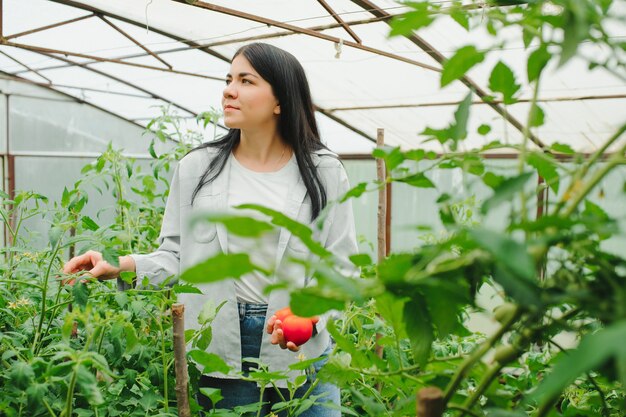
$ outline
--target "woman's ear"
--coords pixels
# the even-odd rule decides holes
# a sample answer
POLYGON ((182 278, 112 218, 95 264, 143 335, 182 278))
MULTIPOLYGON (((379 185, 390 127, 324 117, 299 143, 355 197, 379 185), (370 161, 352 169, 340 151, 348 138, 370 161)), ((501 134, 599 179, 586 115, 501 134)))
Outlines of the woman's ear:
POLYGON ((274 114, 279 115, 281 111, 280 110, 280 104, 277 104, 274 109, 274 114))

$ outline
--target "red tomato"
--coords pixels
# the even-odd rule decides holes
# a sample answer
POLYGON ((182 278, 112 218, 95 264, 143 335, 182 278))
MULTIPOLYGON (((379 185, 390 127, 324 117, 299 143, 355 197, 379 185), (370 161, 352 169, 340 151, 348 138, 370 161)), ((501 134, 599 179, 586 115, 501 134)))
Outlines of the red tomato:
POLYGON ((286 307, 281 309, 275 312, 274 314, 279 321, 280 319, 281 323, 287 317, 293 315, 293 314, 289 306, 286 307))
POLYGON ((284 337, 286 341, 290 341, 299 346, 303 344, 311 338, 313 330, 313 323, 311 319, 292 315, 282 319, 282 328, 284 337))

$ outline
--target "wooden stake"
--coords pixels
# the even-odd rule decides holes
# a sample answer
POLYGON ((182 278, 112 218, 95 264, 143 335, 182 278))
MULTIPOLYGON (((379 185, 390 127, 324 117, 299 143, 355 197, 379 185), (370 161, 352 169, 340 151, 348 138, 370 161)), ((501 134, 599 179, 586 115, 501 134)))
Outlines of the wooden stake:
MULTIPOLYGON (((378 196, 378 207, 377 218, 378 222, 377 231, 377 262, 379 263, 387 256, 387 229, 387 202, 386 169, 384 160, 380 159, 376 159, 377 175, 377 180, 384 184, 379 191, 378 196)), ((383 358, 383 346, 377 342, 382 337, 380 333, 376 333, 376 339, 375 352, 379 358, 383 358)), ((379 128, 377 131, 377 147, 382 148, 384 145, 384 129, 379 128)), ((376 387, 379 392, 382 390, 382 384, 377 382, 376 387)))
POLYGON ((438 387, 426 387, 419 390, 417 394, 417 417, 442 417, 445 407, 443 393, 438 387))
POLYGON ((174 344, 176 381, 175 390, 177 399, 178 411, 179 417, 191 417, 189 401, 188 386, 188 379, 186 355, 186 349, 184 331, 184 304, 172 304, 173 336, 174 344))

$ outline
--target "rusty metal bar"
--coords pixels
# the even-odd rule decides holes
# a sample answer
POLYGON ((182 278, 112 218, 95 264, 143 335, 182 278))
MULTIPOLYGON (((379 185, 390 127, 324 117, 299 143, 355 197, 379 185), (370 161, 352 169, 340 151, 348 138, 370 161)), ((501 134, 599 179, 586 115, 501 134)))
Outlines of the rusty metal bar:
MULTIPOLYGON (((405 37, 442 65, 447 59, 444 55, 423 39, 413 33, 405 37)), ((506 111, 507 110, 498 104, 490 103, 486 103, 491 107, 513 126, 524 134, 525 132, 524 125, 506 111)), ((370 12, 375 16, 380 17, 389 16, 389 14, 368 0, 351 0, 356 4, 370 12)), ((486 99, 489 95, 486 91, 475 82, 467 76, 463 76, 460 81, 475 92, 483 101, 487 101, 486 99)), ((547 147, 534 133, 528 132, 529 139, 542 149, 547 147)))
POLYGON ((170 69, 173 69, 172 65, 171 65, 145 46, 135 39, 129 34, 124 31, 105 17, 101 15, 97 15, 99 18, 110 26, 128 39, 130 40, 146 52, 153 57, 170 69))
MULTIPOLYGON (((447 106, 457 106, 462 102, 458 101, 451 101, 447 102, 416 103, 412 104, 399 104, 372 106, 361 106, 345 107, 327 108, 327 112, 364 110, 376 110, 387 109, 410 108, 432 107, 447 106)), ((537 99, 537 102, 563 102, 574 101, 595 100, 618 99, 622 99, 626 98, 626 94, 613 94, 609 95, 592 95, 568 97, 563 97, 543 98, 537 99)), ((489 102, 480 100, 472 101, 472 105, 483 105, 491 103, 502 104, 502 100, 493 100, 489 102)), ((530 99, 518 99, 515 103, 527 103, 533 101, 530 99)))
MULTIPOLYGON (((92 103, 89 103, 90 106, 103 112, 118 118, 125 120, 142 129, 145 129, 145 127, 122 116, 104 108, 99 106, 92 103)), ((84 103, 84 101, 78 98, 62 92, 57 90, 52 90, 71 99, 79 103, 84 103)), ((37 84, 30 80, 12 75, 10 75, 18 81, 28 83, 37 84)), ((138 89, 140 87, 133 87, 138 89)), ((85 68, 91 70, 93 69, 87 68, 85 68)), ((46 88, 50 88, 47 85, 46 88)), ((50 56, 56 58, 58 57, 50 56)))
POLYGON ((219 13, 228 15, 277 27, 335 43, 343 42, 343 45, 375 54, 433 71, 437 72, 441 72, 440 68, 429 65, 407 58, 378 49, 359 44, 351 41, 346 41, 339 38, 296 26, 256 15, 200 1, 196 1, 190 4, 185 0, 173 0, 173 1, 219 13))
MULTIPOLYGON (((50 1, 72 7, 92 12, 92 13, 110 17, 141 28, 145 28, 145 24, 137 22, 133 20, 90 5, 89 5, 72 0, 48 0, 50 1)), ((199 45, 192 41, 180 37, 154 27, 150 27, 150 31, 168 37, 192 47, 196 47, 199 45)), ((199 49, 201 49, 205 52, 219 59, 227 61, 229 60, 219 53, 210 49, 200 46, 199 49)))
POLYGON ((375 143, 376 139, 359 129, 351 125, 342 119, 334 115, 325 109, 316 106, 315 109, 317 111, 339 124, 345 127, 363 137, 375 143))
MULTIPOLYGON (((142 92, 154 98, 173 105, 182 110, 195 116, 197 115, 197 113, 179 104, 165 98, 157 94, 110 74, 104 72, 97 69, 86 66, 86 64, 77 63, 69 59, 43 52, 37 52, 40 54, 70 64, 74 66, 81 67, 87 70, 125 85, 142 92)), ((15 76, 21 80, 25 80, 23 78, 15 76)), ((140 127, 142 125, 132 122, 140 127)))
POLYGON ((7 40, 39 32, 58 27, 65 25, 83 20, 94 16, 94 14, 90 14, 84 16, 52 24, 26 31, 10 35, 4 38, 7 40))
POLYGON ((191 76, 205 79, 209 79, 219 81, 225 81, 225 79, 223 78, 182 71, 173 70, 141 64, 123 61, 116 59, 109 59, 85 54, 47 48, 11 42, 3 42, 4 45, 10 46, 34 52, 43 52, 51 54, 56 54, 73 56, 92 60, 93 61, 103 63, 113 63, 147 69, 154 70, 176 74, 191 76))
MULTIPOLYGON (((169 53, 182 52, 196 49, 209 48, 226 45, 256 41, 267 39, 279 38, 279 37, 295 35, 295 33, 290 31, 284 31, 282 32, 246 37, 220 41, 199 45, 173 48, 164 50, 159 52, 160 55, 169 53)), ((383 20, 388 18, 383 19, 376 17, 368 19, 364 19, 358 21, 346 22, 351 26, 371 23, 383 20)), ((310 30, 318 31, 340 27, 342 26, 336 23, 335 24, 321 25, 307 28, 310 30)), ((136 53, 115 57, 121 60, 143 57, 149 55, 145 53, 136 53)), ((68 67, 71 65, 57 65, 53 66, 43 67, 39 70, 59 69, 68 67)), ((16 75, 27 71, 15 72, 16 75)))
POLYGON ((362 44, 361 40, 358 36, 350 27, 328 4, 325 0, 317 0, 324 8, 348 33, 358 44, 362 44))
MULTIPOLYGON (((128 97, 152 99, 156 98, 147 95, 135 94, 116 91, 112 91, 101 89, 74 86, 62 84, 48 83, 43 83, 30 80, 30 84, 46 87, 55 88, 62 88, 87 91, 100 93, 104 93, 114 95, 118 95, 128 97)), ((12 94, 16 96, 38 98, 40 97, 17 94, 12 94)), ((24 81, 21 77, 18 81, 24 81)), ((189 117, 195 117, 194 115, 189 117)), ((133 120, 138 120, 136 119, 130 119, 133 120)))
POLYGON ((0 55, 1 54, 25 68, 34 73, 40 77, 44 79, 50 84, 53 82, 50 79, 46 77, 36 70, 31 68, 26 64, 23 63, 17 59, 9 55, 2 51, 0 51, 0 55))

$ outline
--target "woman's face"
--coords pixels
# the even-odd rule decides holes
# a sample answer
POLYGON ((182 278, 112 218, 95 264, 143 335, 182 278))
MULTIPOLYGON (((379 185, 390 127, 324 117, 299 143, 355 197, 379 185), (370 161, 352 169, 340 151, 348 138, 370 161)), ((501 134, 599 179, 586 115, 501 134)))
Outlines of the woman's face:
POLYGON ((240 54, 232 61, 230 71, 227 75, 227 84, 223 92, 222 104, 224 112, 224 123, 228 128, 249 129, 255 129, 267 127, 275 128, 280 110, 279 102, 274 95, 270 84, 259 75, 244 56, 240 54))

